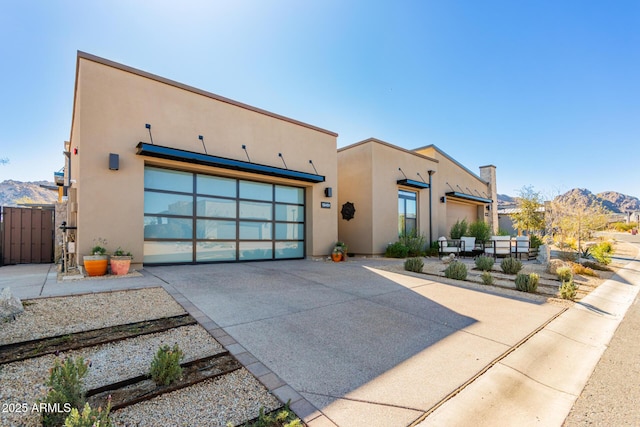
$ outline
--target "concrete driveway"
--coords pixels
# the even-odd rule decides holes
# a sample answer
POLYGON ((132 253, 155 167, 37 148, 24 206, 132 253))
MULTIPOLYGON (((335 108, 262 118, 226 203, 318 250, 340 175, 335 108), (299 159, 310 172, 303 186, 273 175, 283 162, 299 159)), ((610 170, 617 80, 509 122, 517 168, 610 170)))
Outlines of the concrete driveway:
POLYGON ((481 288, 462 287, 434 282, 425 276, 412 276, 390 272, 388 268, 401 262, 379 259, 358 259, 340 263, 308 260, 146 268, 147 272, 162 280, 169 291, 207 324, 208 329, 280 397, 293 402, 292 407, 312 426, 405 426, 417 421, 442 401, 492 366, 530 335, 556 317, 563 309, 523 294, 493 293, 481 288))

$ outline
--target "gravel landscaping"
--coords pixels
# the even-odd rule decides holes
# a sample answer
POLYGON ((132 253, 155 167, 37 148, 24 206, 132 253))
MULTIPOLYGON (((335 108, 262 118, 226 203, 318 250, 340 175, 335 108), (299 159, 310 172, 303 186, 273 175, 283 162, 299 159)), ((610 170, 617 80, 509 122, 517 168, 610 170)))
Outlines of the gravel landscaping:
MULTIPOLYGON (((61 353, 57 356, 52 354, 16 362, 0 365, 0 402, 17 404, 28 408, 27 412, 0 411, 0 426, 39 426, 41 422, 40 414, 31 410, 33 404, 47 395, 45 382, 56 357, 82 357, 92 363, 83 382, 85 389, 95 388, 146 373, 159 346, 178 344, 185 356, 183 362, 223 352, 224 348, 199 325, 190 325, 171 329, 165 332, 151 334, 61 353)), ((103 293, 68 297, 45 298, 26 301, 25 310, 15 321, 3 324, 0 330, 0 345, 27 340, 183 314, 184 310, 161 288, 103 293)), ((187 425, 224 425, 228 422, 237 424, 258 416, 261 406, 268 412, 282 405, 244 368, 231 373, 113 412, 112 418, 116 426, 187 425)))

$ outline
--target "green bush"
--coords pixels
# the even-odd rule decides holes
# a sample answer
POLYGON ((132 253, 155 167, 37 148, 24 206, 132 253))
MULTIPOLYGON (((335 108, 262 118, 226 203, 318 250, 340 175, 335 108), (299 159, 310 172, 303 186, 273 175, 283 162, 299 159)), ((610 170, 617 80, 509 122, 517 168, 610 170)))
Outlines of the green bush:
POLYGON ((404 235, 404 234, 399 237, 399 241, 406 247, 408 252, 406 256, 413 257, 421 256, 425 254, 426 241, 426 237, 423 235, 419 235, 413 230, 410 234, 404 235))
POLYGON ((465 280, 467 276, 467 268, 465 264, 459 261, 452 261, 447 267, 444 271, 445 277, 460 280, 465 280))
POLYGON ((523 267, 522 262, 516 258, 512 257, 507 257, 502 260, 500 265, 503 272, 507 274, 517 274, 523 267))
POLYGON ((619 232, 627 232, 637 227, 638 223, 617 222, 609 226, 619 232))
POLYGON ((494 263, 494 258, 492 257, 487 256, 483 255, 481 255, 476 258, 475 263, 476 268, 483 271, 491 271, 493 267, 494 263))
POLYGON ((86 403, 81 414, 76 408, 72 408, 71 412, 67 417, 64 423, 64 427, 107 427, 111 426, 111 422, 109 418, 109 414, 111 407, 110 399, 106 409, 104 412, 100 406, 97 410, 90 408, 89 403, 86 403))
POLYGON ((481 278, 484 285, 489 285, 487 286, 493 285, 494 281, 493 276, 487 271, 483 271, 482 275, 481 273, 481 278))
POLYGON ((385 252, 385 257, 394 258, 407 258, 409 250, 402 242, 396 242, 388 245, 385 252))
POLYGON ((538 236, 534 234, 530 235, 530 247, 536 249, 534 248, 538 248, 544 244, 543 240, 538 236))
POLYGON ((520 291, 534 293, 532 292, 536 292, 539 280, 539 276, 535 273, 526 274, 524 273, 518 273, 515 280, 516 289, 520 291))
MULTIPOLYGON (((303 427, 304 424, 296 417, 294 412, 290 408, 290 401, 288 401, 282 409, 269 413, 264 413, 264 407, 260 407, 258 419, 253 422, 248 422, 242 425, 242 427, 303 427)), ((232 422, 227 423, 227 427, 234 427, 232 422)))
POLYGON ((565 299, 574 300, 576 296, 577 292, 577 288, 572 279, 567 281, 563 281, 561 286, 559 290, 561 298, 565 299))
POLYGON ((557 268, 556 273, 557 276, 559 281, 563 282, 567 281, 572 280, 573 276, 572 270, 571 267, 567 266, 562 266, 557 268))
POLYGON ((404 265, 405 270, 415 272, 421 273, 423 269, 424 265, 423 259, 416 257, 412 258, 410 258, 405 260, 404 265))
POLYGON ((455 224, 451 227, 450 234, 450 238, 453 239, 459 239, 467 234, 468 224, 465 218, 462 220, 457 220, 455 224))
POLYGON ((488 241, 492 235, 492 231, 490 225, 484 221, 479 220, 471 223, 468 227, 467 235, 476 238, 476 241, 483 242, 488 241))
MULTIPOLYGON (((58 358, 55 359, 53 367, 50 369, 49 378, 45 384, 50 388, 43 402, 44 403, 70 409, 82 407, 85 401, 85 396, 83 390, 83 379, 88 370, 88 362, 86 362, 80 357, 76 359, 70 357, 62 361, 58 358)), ((42 426, 59 426, 64 423, 67 413, 60 411, 58 412, 43 412, 42 426)))
POLYGON ((178 345, 176 343, 172 349, 167 344, 161 347, 156 354, 151 364, 150 370, 150 374, 152 378, 157 385, 168 385, 182 376, 182 369, 180 365, 180 361, 184 356, 178 345))
POLYGON ((613 243, 606 241, 605 242, 601 242, 595 245, 590 248, 590 253, 593 258, 598 262, 602 264, 607 265, 611 262, 611 256, 614 252, 613 243))

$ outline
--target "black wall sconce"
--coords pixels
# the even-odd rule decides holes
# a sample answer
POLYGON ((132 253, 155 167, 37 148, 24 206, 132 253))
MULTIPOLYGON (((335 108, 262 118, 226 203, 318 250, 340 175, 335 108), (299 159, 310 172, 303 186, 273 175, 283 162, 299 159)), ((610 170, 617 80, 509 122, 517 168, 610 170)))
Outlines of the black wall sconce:
POLYGON ((325 197, 330 198, 332 197, 332 188, 330 187, 326 187, 324 190, 325 197))
POLYGON ((109 156, 109 170, 119 170, 119 156, 118 154, 110 153, 109 156))
POLYGON ((442 196, 440 199, 441 203, 446 203, 446 196, 442 196))

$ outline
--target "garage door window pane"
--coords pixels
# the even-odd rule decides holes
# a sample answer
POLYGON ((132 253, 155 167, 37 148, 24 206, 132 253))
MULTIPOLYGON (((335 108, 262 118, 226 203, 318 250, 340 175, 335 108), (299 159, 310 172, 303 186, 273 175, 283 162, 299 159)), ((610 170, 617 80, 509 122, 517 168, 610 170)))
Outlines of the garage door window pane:
POLYGON ((276 242, 276 259, 293 258, 303 258, 304 254, 303 242, 276 242))
POLYGON ((285 221, 304 222, 304 207, 296 205, 290 205, 276 204, 276 221, 285 221))
POLYGON ((191 219, 174 218, 168 217, 144 216, 144 238, 155 239, 188 239, 192 238, 192 225, 193 223, 191 219))
POLYGON ((276 185, 275 190, 275 201, 279 202, 299 204, 304 204, 304 189, 300 188, 284 186, 280 186, 276 185))
POLYGON ((273 186, 269 184, 247 181, 240 181, 240 193, 239 197, 242 199, 246 199, 263 200, 269 201, 273 200, 273 196, 272 191, 273 186))
POLYGON ((208 239, 231 240, 236 238, 236 221, 209 220, 197 220, 197 239, 208 239))
POLYGON ((144 246, 144 263, 167 263, 188 262, 192 262, 192 249, 193 247, 191 242, 167 242, 145 241, 144 246))
POLYGON ((204 194, 234 198, 236 197, 236 179, 231 179, 205 175, 197 175, 197 194, 204 194))
POLYGON ((272 223, 268 222, 248 222, 244 221, 239 223, 239 238, 245 240, 272 240, 272 223))
POLYGON ((272 220, 272 203, 267 203, 253 202, 239 201, 239 213, 240 218, 245 219, 255 219, 272 220))
POLYGON ((171 215, 192 216, 193 212, 193 197, 189 195, 185 195, 147 191, 145 191, 144 200, 144 212, 148 214, 160 214, 171 215))
POLYGON ((189 173, 164 169, 146 167, 144 173, 144 182, 145 188, 169 191, 175 191, 189 193, 193 193, 193 174, 189 173))
POLYGON ((196 261, 202 262, 225 261, 235 260, 236 256, 236 242, 198 242, 196 246, 196 261))
POLYGON ((198 197, 197 202, 197 216, 215 217, 222 218, 236 218, 236 200, 223 199, 206 197, 198 197))
POLYGON ((272 242, 240 242, 239 255, 240 260, 267 259, 272 259, 273 257, 272 242))
POLYGON ((303 240, 303 224, 283 223, 276 223, 276 240, 303 240))

